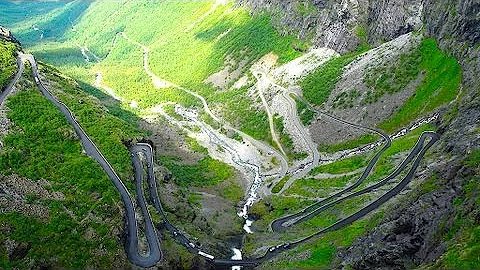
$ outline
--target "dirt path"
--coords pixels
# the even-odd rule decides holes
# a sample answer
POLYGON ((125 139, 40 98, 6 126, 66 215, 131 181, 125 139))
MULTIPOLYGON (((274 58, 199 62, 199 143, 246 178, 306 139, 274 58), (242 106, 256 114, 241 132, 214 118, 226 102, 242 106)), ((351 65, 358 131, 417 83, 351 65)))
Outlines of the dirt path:
POLYGON ((95 87, 102 89, 106 92, 114 99, 118 101, 122 101, 122 98, 116 95, 114 90, 111 88, 102 84, 102 81, 103 75, 99 70, 97 73, 96 71, 96 76, 94 84, 95 87))
MULTIPOLYGON (((160 78, 149 69, 148 62, 149 48, 146 46, 129 38, 126 33, 122 32, 119 34, 128 41, 142 48, 144 53, 143 58, 144 69, 148 76, 150 76, 154 85, 160 83, 160 85, 164 85, 181 90, 195 97, 201 101, 204 111, 214 120, 228 130, 235 132, 260 150, 266 153, 270 153, 280 161, 277 177, 279 179, 283 178, 286 174, 288 169, 288 163, 285 157, 272 147, 255 139, 241 131, 233 127, 225 121, 216 116, 210 109, 206 99, 202 96, 190 90, 160 78)), ((262 185, 264 177, 260 172, 255 172, 255 178, 248 192, 248 198, 245 199, 242 210, 239 215, 246 218, 248 217, 248 208, 251 207, 258 198, 258 192, 262 185)), ((252 164, 245 164, 245 170, 252 170, 252 164)), ((223 147, 225 145, 219 145, 223 147)))
POLYGON ((262 73, 253 72, 253 74, 257 80, 257 89, 268 117, 271 136, 273 141, 278 147, 284 156, 286 156, 286 154, 278 138, 278 136, 275 130, 275 127, 272 112, 271 114, 270 106, 269 106, 264 94, 264 90, 269 86, 269 83, 263 75, 262 73))

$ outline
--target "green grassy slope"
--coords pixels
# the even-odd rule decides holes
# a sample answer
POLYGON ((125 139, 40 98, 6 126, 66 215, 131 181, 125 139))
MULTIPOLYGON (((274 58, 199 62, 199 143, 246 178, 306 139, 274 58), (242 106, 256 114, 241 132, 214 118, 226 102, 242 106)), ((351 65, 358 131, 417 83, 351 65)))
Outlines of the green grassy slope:
POLYGON ((73 25, 81 15, 88 7, 92 3, 89 1, 80 1, 27 1, 17 2, 3 1, 0 5, 1 9, 0 14, 1 18, 0 23, 14 30, 16 38, 20 39, 24 46, 30 46, 36 43, 41 39, 42 41, 56 40, 61 37, 67 30, 71 30, 73 25))
POLYGON ((362 47, 358 50, 332 59, 301 80, 299 84, 302 88, 305 99, 311 103, 317 105, 321 105, 326 102, 343 72, 343 68, 353 61, 359 54, 367 50, 367 48, 362 47))
MULTIPOLYGON (((400 57, 399 61, 389 69, 382 67, 375 68, 366 75, 365 82, 372 90, 367 93, 363 103, 366 104, 376 102, 382 95, 403 91, 408 84, 420 76, 424 76, 421 83, 416 89, 414 94, 397 110, 387 119, 377 126, 388 132, 393 132, 409 124, 415 120, 454 100, 459 91, 462 75, 462 70, 456 59, 441 50, 434 39, 424 39, 418 48, 400 57)), ((332 59, 300 82, 305 98, 313 104, 321 106, 326 102, 343 72, 343 68, 349 64, 362 50, 332 59)), ((362 140, 351 144, 357 147, 362 140)), ((328 150, 329 146, 323 146, 328 150)))
POLYGON ((57 1, 0 1, 0 25, 7 26, 5 27, 11 28, 18 24, 22 24, 26 19, 39 16, 53 11, 54 10, 62 7, 64 3, 57 1))
POLYGON ((115 189, 98 164, 83 153, 81 145, 75 136, 73 130, 60 112, 40 94, 34 84, 24 84, 23 91, 9 98, 7 105, 9 109, 8 115, 15 127, 12 132, 5 137, 0 155, 0 170, 3 175, 16 174, 37 181, 43 178, 52 184, 51 191, 58 191, 64 194, 65 198, 61 200, 39 199, 32 197, 31 202, 45 206, 49 209, 49 219, 43 220, 13 212, 0 213, 0 225, 4 230, 0 235, 0 242, 10 239, 22 243, 28 243, 30 247, 23 258, 7 258, 4 250, 0 250, 0 268, 26 268, 42 265, 52 265, 70 268, 83 268, 88 266, 96 268, 111 267, 114 262, 124 264, 123 249, 117 235, 113 233, 113 228, 120 229, 122 217, 118 215, 117 205, 119 197, 115 189), (93 232, 93 238, 86 238, 87 231, 93 232))
POLYGON ((460 66, 456 59, 449 56, 439 48, 434 39, 425 39, 419 48, 421 56, 420 70, 424 73, 424 78, 421 84, 416 90, 415 94, 406 101, 401 108, 388 119, 379 125, 379 127, 389 132, 391 132, 403 126, 407 125, 418 117, 433 111, 440 106, 445 105, 454 100, 458 93, 462 77, 462 71, 460 66))
POLYGON ((75 81, 64 76, 51 66, 44 65, 40 65, 40 72, 45 75, 51 85, 50 89, 55 95, 70 108, 85 131, 89 135, 112 165, 122 179, 130 179, 132 176, 132 171, 130 154, 123 142, 131 139, 140 138, 145 134, 138 129, 134 122, 128 122, 114 116, 109 113, 100 105, 98 101, 88 96, 83 90, 75 81))
MULTIPOLYGON (((198 101, 190 95, 176 89, 156 89, 142 67, 142 49, 119 36, 113 47, 116 34, 122 30, 131 38, 149 47, 149 65, 151 70, 160 77, 204 95, 211 104, 228 120, 243 130, 262 140, 269 141, 268 128, 251 128, 267 126, 265 112, 261 111, 248 117, 242 117, 251 111, 251 101, 246 92, 247 88, 235 90, 235 99, 231 100, 233 93, 218 91, 203 81, 210 75, 222 69, 227 56, 235 59, 236 64, 233 69, 240 68, 245 72, 253 61, 272 51, 279 55, 279 62, 285 62, 299 55, 293 45, 296 41, 291 37, 282 37, 271 27, 269 14, 251 16, 247 10, 236 7, 231 3, 214 7, 214 1, 164 1, 160 2, 120 1, 98 1, 91 4, 77 19, 73 28, 53 33, 54 37, 29 43, 28 49, 41 59, 60 68, 63 72, 88 83, 92 83, 96 70, 103 73, 103 84, 113 88, 128 103, 134 99, 141 108, 148 108, 167 101, 179 102, 187 106, 198 105, 198 101), (106 58, 100 63, 85 63, 77 45, 86 46, 100 58, 106 58), (243 60, 247 63, 242 68, 238 64, 243 60), (237 110, 235 114, 228 113, 233 110, 237 110)), ((42 24, 49 29, 61 16, 42 18, 42 24)), ((15 33, 23 33, 25 29, 18 27, 13 29, 15 33)), ((52 14, 61 12, 55 9, 52 14)), ((70 5, 81 5, 76 2, 70 5)))
MULTIPOLYGON (((123 267, 126 262, 120 236, 122 229, 121 203, 117 192, 98 164, 83 153, 81 145, 71 127, 57 108, 42 96, 33 81, 28 63, 18 86, 19 92, 7 100, 8 117, 14 126, 9 134, 5 136, 0 154, 0 175, 17 175, 36 181, 43 179, 52 184, 51 192, 61 191, 66 197, 61 200, 46 200, 27 193, 29 203, 39 204, 49 209, 50 215, 47 220, 25 215, 13 209, 0 214, 0 268, 26 268, 43 264, 54 267, 79 268, 91 267, 96 268, 123 267), (5 244, 12 240, 29 246, 24 256, 8 257, 5 244)), ((139 119, 130 112, 124 110, 99 90, 65 76, 53 67, 39 62, 39 69, 42 80, 55 96, 69 107, 80 124, 113 166, 129 189, 133 191, 132 170, 130 155, 123 142, 150 135, 145 131, 141 131, 137 126, 139 119)), ((243 191, 235 181, 234 169, 206 155, 202 160, 187 165, 177 162, 171 157, 165 157, 164 164, 179 185, 179 194, 170 194, 179 200, 189 200, 194 197, 200 187, 231 201, 232 207, 243 197, 243 191)), ((191 216, 201 215, 197 202, 189 204, 190 208, 181 208, 192 213, 171 219, 179 224, 191 222, 191 216), (193 213, 192 207, 200 213, 193 213)), ((175 257, 185 252, 181 246, 170 247, 168 256, 175 257)), ((188 230, 206 239, 205 232, 188 223, 188 230)), ((241 230, 240 222, 235 228, 227 227, 224 233, 241 230)), ((170 216, 179 212, 175 209, 166 209, 170 216)), ((192 149, 206 153, 197 143, 192 149)), ((236 212, 231 210, 231 216, 236 217, 236 212)), ((183 265, 190 265, 188 260, 183 265)), ((202 229, 208 231, 210 226, 202 229)))
POLYGON ((17 68, 16 63, 16 49, 17 49, 16 45, 10 42, 5 41, 2 39, 0 39, 0 89, 2 89, 9 83, 11 78, 13 77, 15 73, 17 68))

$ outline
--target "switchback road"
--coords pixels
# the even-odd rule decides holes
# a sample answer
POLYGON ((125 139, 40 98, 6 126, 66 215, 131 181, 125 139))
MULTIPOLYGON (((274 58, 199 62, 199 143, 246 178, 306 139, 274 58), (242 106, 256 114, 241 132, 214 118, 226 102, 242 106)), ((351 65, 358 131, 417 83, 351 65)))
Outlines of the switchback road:
MULTIPOLYGON (((247 258, 242 260, 216 259, 211 255, 202 251, 183 234, 171 224, 163 210, 158 196, 156 183, 154 175, 154 155, 152 147, 148 144, 140 143, 131 147, 132 161, 135 170, 136 192, 136 200, 141 210, 145 226, 145 235, 148 242, 148 254, 142 255, 138 247, 138 227, 135 210, 135 205, 128 190, 112 167, 94 143, 83 130, 66 105, 56 99, 42 83, 38 73, 37 65, 33 56, 19 53, 19 71, 23 69, 23 60, 28 60, 32 66, 32 70, 35 81, 42 94, 60 110, 74 129, 81 142, 86 153, 92 158, 98 162, 117 189, 120 194, 125 207, 126 236, 127 234, 126 247, 127 258, 135 265, 142 267, 152 267, 163 258, 159 237, 148 211, 142 184, 145 179, 141 155, 144 155, 147 168, 146 180, 148 184, 148 194, 155 209, 162 217, 168 231, 172 233, 175 239, 187 248, 191 252, 199 255, 220 266, 232 266, 236 265, 249 266, 254 266, 272 258, 280 253, 293 248, 327 232, 338 230, 367 215, 401 192, 411 181, 425 153, 439 138, 437 134, 432 132, 424 132, 419 139, 409 155, 402 163, 390 176, 375 184, 341 198, 340 197, 360 186, 375 164, 380 156, 391 144, 390 138, 383 132, 346 122, 333 116, 329 116, 340 122, 379 133, 385 138, 386 143, 370 162, 360 179, 363 179, 332 196, 330 200, 306 208, 301 214, 287 217, 271 226, 281 231, 286 223, 293 220, 293 224, 303 221, 349 198, 374 191, 388 182, 405 170, 409 164, 413 162, 407 174, 398 183, 379 198, 355 213, 325 228, 321 228, 318 232, 294 242, 282 244, 269 248, 266 254, 258 258, 247 258), (334 198, 340 198, 335 201, 331 202, 334 198), (431 139, 426 144, 427 139, 431 139)), ((14 78, 15 83, 21 75, 20 71, 14 78)), ((3 100, 8 93, 6 90, 1 96, 3 100)), ((7 90, 11 89, 11 85, 7 90)))

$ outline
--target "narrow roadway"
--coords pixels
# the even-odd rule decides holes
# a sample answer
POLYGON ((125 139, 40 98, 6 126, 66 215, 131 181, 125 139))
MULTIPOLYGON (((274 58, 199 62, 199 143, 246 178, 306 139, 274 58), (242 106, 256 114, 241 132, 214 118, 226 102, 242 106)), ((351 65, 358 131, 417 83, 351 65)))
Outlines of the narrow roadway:
MULTIPOLYGON (((378 183, 327 205, 331 207, 350 197, 374 191, 405 170, 408 164, 415 159, 407 175, 396 185, 381 197, 357 212, 312 235, 291 243, 287 243, 270 248, 264 256, 258 258, 238 260, 224 259, 216 259, 212 256, 199 250, 194 244, 169 222, 162 208, 157 192, 154 170, 153 150, 150 145, 140 143, 131 147, 132 159, 135 172, 137 199, 145 220, 145 233, 149 246, 149 252, 145 257, 140 254, 138 246, 138 226, 135 216, 135 208, 128 190, 110 164, 80 126, 67 106, 55 98, 42 83, 38 73, 38 68, 33 56, 19 53, 19 70, 12 83, 1 96, 0 102, 4 100, 15 83, 21 75, 20 71, 23 71, 23 60, 28 60, 31 65, 34 78, 37 85, 44 96, 48 99, 62 112, 74 129, 81 141, 84 149, 88 155, 98 162, 118 190, 125 205, 126 225, 127 232, 126 251, 128 259, 134 264, 141 267, 151 267, 163 258, 158 235, 146 206, 141 183, 144 181, 143 168, 139 154, 145 155, 147 164, 147 180, 149 188, 149 195, 157 212, 162 216, 167 228, 179 242, 186 246, 189 251, 202 256, 218 265, 227 266, 239 265, 248 266, 253 266, 270 259, 281 252, 291 249, 319 235, 342 228, 361 218, 382 205, 387 201, 401 192, 412 179, 425 153, 439 138, 437 134, 432 132, 425 132, 419 139, 410 154, 392 175, 378 183), (430 138, 429 142, 425 145, 426 138, 430 138)), ((386 144, 369 163, 361 178, 368 175, 380 156, 391 144, 390 138, 383 132, 346 122, 333 116, 327 115, 338 121, 349 125, 379 133, 385 138, 386 144)), ((315 215, 318 211, 322 211, 327 208, 325 203, 310 206, 310 211, 304 211, 303 219, 308 219, 309 215, 315 215), (323 210, 319 210, 323 204, 323 210)), ((360 185, 362 181, 358 181, 335 195, 335 199, 352 190, 360 185)), ((299 218, 295 216, 280 222, 280 226, 286 222, 299 218)))
POLYGON ((284 156, 286 156, 286 154, 278 138, 275 128, 274 119, 267 101, 264 94, 264 88, 265 90, 268 86, 268 82, 265 78, 265 76, 262 76, 262 73, 256 71, 252 73, 257 80, 257 90, 268 117, 269 123, 270 132, 272 137, 272 139, 278 147, 284 156))
POLYGON ((13 88, 16 84, 21 76, 22 76, 24 69, 24 65, 22 61, 21 57, 17 57, 17 66, 18 68, 17 72, 12 80, 7 86, 0 94, 0 105, 2 105, 5 100, 11 92, 13 88))
POLYGON ((18 56, 23 60, 28 60, 32 66, 32 70, 35 81, 42 94, 58 108, 66 118, 69 123, 71 124, 80 140, 86 153, 92 158, 97 161, 115 186, 117 190, 120 194, 125 207, 125 219, 127 232, 126 249, 127 257, 133 264, 143 267, 150 267, 155 265, 163 256, 160 246, 160 241, 145 203, 145 199, 141 187, 141 175, 137 170, 135 176, 136 178, 137 200, 140 206, 145 222, 145 234, 148 242, 149 252, 145 257, 139 252, 138 242, 138 232, 139 230, 136 218, 135 207, 128 190, 110 164, 97 147, 81 127, 65 104, 55 98, 43 84, 39 76, 36 61, 32 55, 24 54, 18 56))

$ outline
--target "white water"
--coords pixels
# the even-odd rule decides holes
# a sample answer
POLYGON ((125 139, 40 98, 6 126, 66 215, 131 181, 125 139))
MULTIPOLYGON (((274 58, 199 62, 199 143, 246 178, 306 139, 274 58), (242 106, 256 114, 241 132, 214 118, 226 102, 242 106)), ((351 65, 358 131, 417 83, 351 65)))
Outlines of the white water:
MULTIPOLYGON (((236 248, 232 248, 232 250, 234 253, 234 255, 230 258, 233 260, 242 260, 242 255, 241 250, 240 250, 236 248)), ((234 266, 230 269, 235 270, 240 270, 241 268, 241 266, 234 266)))
POLYGON ((250 220, 247 219, 243 227, 243 228, 247 233, 252 234, 253 234, 253 231, 251 229, 251 225, 254 223, 252 222, 254 221, 250 220))

